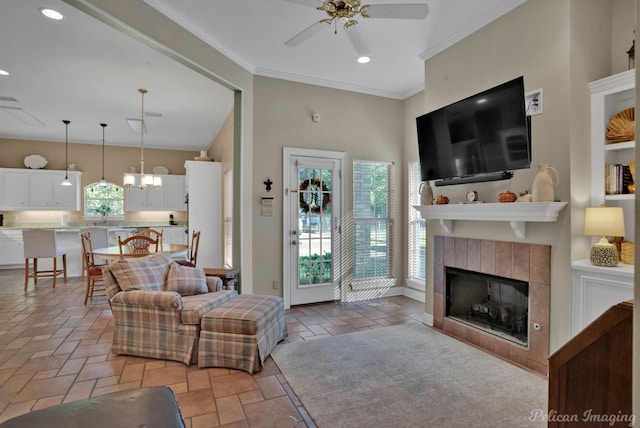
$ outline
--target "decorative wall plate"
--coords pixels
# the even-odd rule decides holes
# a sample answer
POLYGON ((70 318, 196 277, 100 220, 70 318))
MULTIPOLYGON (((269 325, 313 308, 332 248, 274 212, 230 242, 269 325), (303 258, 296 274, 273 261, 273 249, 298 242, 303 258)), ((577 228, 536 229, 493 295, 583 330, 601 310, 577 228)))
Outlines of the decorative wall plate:
POLYGON ((154 174, 169 174, 169 169, 163 166, 157 166, 152 169, 154 174))
POLYGON ((40 169, 44 168, 47 164, 48 163, 47 159, 40 155, 30 155, 24 158, 24 164, 27 168, 34 169, 40 169))
POLYGON ((628 108, 618 113, 609 120, 608 124, 606 138, 609 143, 616 143, 629 141, 633 141, 635 138, 635 119, 634 108, 628 108))

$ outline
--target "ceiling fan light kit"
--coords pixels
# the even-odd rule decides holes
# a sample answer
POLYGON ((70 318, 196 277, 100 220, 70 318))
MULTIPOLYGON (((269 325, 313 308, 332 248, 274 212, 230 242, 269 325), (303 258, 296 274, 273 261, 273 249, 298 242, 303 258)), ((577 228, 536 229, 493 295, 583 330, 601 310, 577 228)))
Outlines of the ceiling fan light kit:
POLYGON ((430 10, 426 3, 361 5, 360 0, 327 0, 322 2, 320 6, 317 6, 319 0, 287 0, 287 1, 305 6, 311 6, 320 11, 324 11, 329 17, 316 22, 285 42, 287 47, 297 47, 325 28, 325 25, 333 25, 337 35, 337 22, 341 23, 352 45, 357 53, 357 62, 364 64, 370 62, 372 48, 356 17, 369 18, 414 19, 424 19, 430 10))

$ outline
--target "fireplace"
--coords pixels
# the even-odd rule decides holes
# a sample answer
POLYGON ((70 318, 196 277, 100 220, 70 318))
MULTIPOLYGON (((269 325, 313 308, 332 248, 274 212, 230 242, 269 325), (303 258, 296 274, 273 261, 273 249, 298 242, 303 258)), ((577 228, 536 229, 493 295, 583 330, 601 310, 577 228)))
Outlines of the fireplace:
POLYGON ((466 324, 523 346, 528 346, 528 282, 449 267, 446 267, 445 315, 466 324))
POLYGON ((548 373, 549 339, 549 318, 551 246, 547 245, 441 236, 434 236, 434 266, 433 323, 434 327, 507 360, 545 375, 548 373))

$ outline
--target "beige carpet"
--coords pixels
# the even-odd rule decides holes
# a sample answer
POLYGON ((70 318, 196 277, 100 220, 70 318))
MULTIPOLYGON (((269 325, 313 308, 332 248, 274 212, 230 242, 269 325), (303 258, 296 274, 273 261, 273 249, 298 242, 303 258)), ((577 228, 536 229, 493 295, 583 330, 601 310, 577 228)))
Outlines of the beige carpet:
POLYGON ((547 425, 539 415, 531 419, 532 412, 547 413, 547 380, 419 323, 412 323, 335 336, 330 338, 278 345, 271 355, 319 428, 359 427, 542 427, 547 425))

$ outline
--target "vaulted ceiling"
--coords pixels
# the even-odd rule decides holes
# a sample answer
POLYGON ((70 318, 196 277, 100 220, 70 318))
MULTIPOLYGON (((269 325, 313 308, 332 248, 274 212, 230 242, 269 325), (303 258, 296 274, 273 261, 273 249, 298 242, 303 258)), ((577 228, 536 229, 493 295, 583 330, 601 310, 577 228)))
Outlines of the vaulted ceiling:
MULTIPOLYGON (((140 119, 141 99, 137 88, 145 88, 145 124, 148 132, 144 147, 206 151, 233 106, 233 93, 218 84, 60 0, 19 0, 0 5, 0 37, 3 41, 0 69, 11 73, 0 77, 0 138, 64 141, 63 119, 69 119, 69 143, 102 143, 101 122, 108 123, 105 133, 107 145, 139 146, 141 137, 130 129, 127 119, 140 119), (39 13, 42 7, 57 9, 65 16, 61 21, 51 21, 39 13)), ((239 0, 222 2, 206 0, 144 0, 149 4, 254 74, 394 98, 403 99, 423 89, 424 83, 423 62, 527 0, 411 0, 412 3, 428 3, 429 13, 424 19, 358 19, 358 25, 371 46, 371 62, 362 65, 355 61, 356 53, 341 25, 326 27, 297 47, 284 46, 286 41, 328 15, 315 9, 323 3, 319 0, 239 0)), ((370 4, 404 4, 410 0, 380 0, 370 4)))

